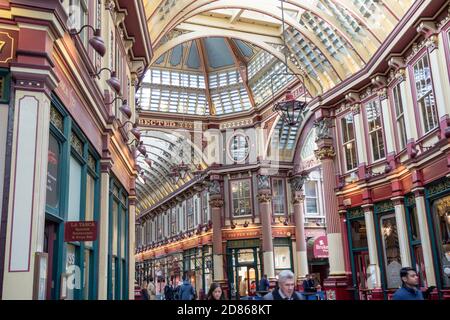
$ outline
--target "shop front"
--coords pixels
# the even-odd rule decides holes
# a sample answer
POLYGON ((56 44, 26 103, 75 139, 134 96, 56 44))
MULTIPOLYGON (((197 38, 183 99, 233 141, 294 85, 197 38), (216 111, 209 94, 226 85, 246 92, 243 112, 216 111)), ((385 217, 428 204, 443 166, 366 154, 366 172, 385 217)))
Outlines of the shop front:
POLYGON ((441 299, 450 299, 450 178, 445 178, 426 187, 425 190, 428 218, 430 222, 431 230, 431 238, 433 246, 433 253, 437 287, 438 287, 439 295, 441 299))
POLYGON ((185 275, 189 278, 190 282, 194 287, 198 298, 203 299, 206 295, 212 282, 213 276, 212 250, 212 246, 206 246, 185 250, 183 253, 183 270, 185 275))
POLYGON ((44 251, 48 256, 47 299, 94 299, 97 295, 98 259, 98 240, 86 242, 73 241, 65 242, 64 235, 65 222, 82 221, 98 221, 99 191, 99 157, 84 135, 56 97, 53 97, 50 112, 50 130, 49 135, 46 204, 46 213, 44 237, 44 251), (79 280, 75 280, 73 285, 67 285, 68 275, 79 275, 79 280))
POLYGON ((261 258, 262 252, 260 248, 260 239, 249 239, 247 240, 233 240, 227 241, 226 257, 227 258, 228 283, 230 290, 230 299, 239 299, 248 295, 250 286, 251 286, 253 281, 258 285, 262 274, 261 258))

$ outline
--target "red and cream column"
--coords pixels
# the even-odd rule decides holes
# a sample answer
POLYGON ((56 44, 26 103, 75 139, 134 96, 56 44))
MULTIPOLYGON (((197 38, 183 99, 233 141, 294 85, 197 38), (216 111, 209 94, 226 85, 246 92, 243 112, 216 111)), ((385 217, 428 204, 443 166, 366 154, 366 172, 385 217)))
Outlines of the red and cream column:
POLYGON ((262 240, 263 262, 263 266, 264 274, 266 274, 272 286, 275 282, 274 255, 273 251, 272 230, 272 207, 271 202, 272 198, 269 180, 269 176, 265 175, 258 175, 258 193, 257 197, 259 204, 260 217, 261 221, 262 229, 262 240))
POLYGON ((295 257, 297 264, 298 268, 297 281, 297 285, 301 285, 306 276, 309 272, 308 267, 307 251, 305 235, 304 220, 304 196, 302 192, 303 184, 306 178, 302 176, 294 176, 290 181, 292 193, 292 200, 293 204, 295 225, 296 245, 296 252, 295 257))
MULTIPOLYGON (((10 180, 7 193, 9 197, 8 203, 3 203, 7 208, 7 224, 2 225, 6 233, 5 249, 1 248, 4 260, 1 270, 3 271, 3 286, 2 299, 8 300, 13 299, 23 300, 38 299, 45 299, 45 296, 38 296, 33 287, 39 279, 35 279, 35 263, 38 254, 42 254, 44 249, 44 239, 46 195, 51 92, 55 88, 58 81, 46 57, 52 55, 45 52, 41 55, 31 57, 24 53, 19 55, 18 59, 26 61, 29 63, 12 63, 11 70, 14 83, 14 112, 12 126, 12 143, 10 180), (31 61, 36 62, 34 66, 31 61)), ((29 32, 34 35, 37 41, 42 41, 43 45, 52 40, 45 30, 21 30, 21 32, 29 32)), ((19 48, 26 49, 29 45, 19 40, 19 48)))
POLYGON ((328 299, 335 300, 351 299, 351 293, 347 289, 351 282, 345 271, 345 260, 343 247, 344 245, 341 232, 340 223, 340 218, 338 212, 338 201, 335 190, 336 184, 336 174, 334 161, 335 153, 331 132, 332 120, 319 113, 316 123, 317 144, 318 148, 315 152, 316 158, 321 161, 323 176, 323 189, 327 228, 326 228, 329 250, 329 261, 330 271, 329 276, 324 282, 324 286, 327 292, 328 299))
POLYGON ((434 266, 433 261, 433 255, 428 223, 424 193, 424 187, 417 187, 412 190, 414 192, 417 214, 417 218, 419 227, 419 231, 422 247, 426 278, 428 287, 431 286, 436 286, 436 275, 434 266))
POLYGON ((224 203, 219 180, 215 179, 210 182, 208 190, 209 194, 209 202, 211 213, 211 217, 213 232, 213 274, 214 282, 220 283, 223 290, 227 292, 227 282, 224 276, 223 252, 222 235, 222 214, 224 203))
POLYGON ((364 213, 366 227, 367 239, 368 246, 369 260, 370 264, 367 272, 368 274, 368 288, 372 290, 372 298, 375 300, 383 300, 383 293, 381 287, 380 267, 379 264, 377 248, 375 229, 374 213, 373 208, 373 204, 366 204, 362 206, 364 213))
POLYGON ((399 196, 391 199, 394 203, 396 222, 398 237, 400 252, 401 261, 402 267, 411 267, 412 265, 408 236, 406 216, 404 202, 404 196, 399 196))
MULTIPOLYGON (((109 157, 104 155, 103 159, 101 161, 100 190, 100 207, 99 230, 98 240, 99 244, 98 252, 99 256, 98 291, 98 300, 107 300, 108 262, 109 217, 109 201, 110 177, 112 165, 112 161, 109 157)), ((109 135, 104 135, 104 153, 108 153, 107 148, 109 140, 109 135)))

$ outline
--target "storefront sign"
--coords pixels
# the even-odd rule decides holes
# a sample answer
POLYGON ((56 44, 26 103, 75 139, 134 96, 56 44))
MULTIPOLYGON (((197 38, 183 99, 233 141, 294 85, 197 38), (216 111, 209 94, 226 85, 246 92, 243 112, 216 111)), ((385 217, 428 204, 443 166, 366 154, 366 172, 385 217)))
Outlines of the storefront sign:
POLYGON ((315 258, 328 258, 328 246, 327 237, 325 236, 321 236, 317 238, 316 238, 314 242, 313 249, 313 254, 315 258))
POLYGON ((7 65, 10 62, 14 59, 16 49, 17 33, 16 31, 10 30, 0 29, 0 65, 3 66, 7 65))
POLYGON ((64 240, 65 242, 82 241, 93 241, 97 240, 97 222, 93 221, 78 221, 74 222, 65 222, 64 240))
POLYGON ((162 120, 150 119, 140 118, 139 121, 139 125, 149 127, 170 128, 191 129, 202 129, 202 125, 201 122, 184 121, 166 120, 162 120))
POLYGON ((260 233, 260 231, 258 230, 248 230, 244 231, 236 231, 226 232, 225 234, 225 238, 228 239, 250 238, 259 237, 260 233))

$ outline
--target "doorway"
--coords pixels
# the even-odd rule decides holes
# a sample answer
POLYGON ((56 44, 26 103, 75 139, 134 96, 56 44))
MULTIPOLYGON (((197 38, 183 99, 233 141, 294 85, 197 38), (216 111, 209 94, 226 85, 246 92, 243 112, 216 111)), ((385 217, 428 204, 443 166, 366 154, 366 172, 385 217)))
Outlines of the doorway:
POLYGON ((370 261, 368 251, 362 251, 360 252, 354 253, 355 269, 356 284, 357 298, 360 300, 369 300, 368 276, 369 270, 370 261))
POLYGON ((228 275, 230 291, 230 299, 241 299, 248 296, 253 282, 257 285, 261 277, 259 265, 259 248, 239 248, 235 249, 228 249, 228 275))
POLYGON ((57 230, 58 224, 49 220, 45 220, 44 239, 44 246, 43 251, 48 254, 47 282, 46 289, 46 299, 51 300, 55 295, 54 290, 55 292, 55 280, 54 263, 56 256, 57 250, 57 230))

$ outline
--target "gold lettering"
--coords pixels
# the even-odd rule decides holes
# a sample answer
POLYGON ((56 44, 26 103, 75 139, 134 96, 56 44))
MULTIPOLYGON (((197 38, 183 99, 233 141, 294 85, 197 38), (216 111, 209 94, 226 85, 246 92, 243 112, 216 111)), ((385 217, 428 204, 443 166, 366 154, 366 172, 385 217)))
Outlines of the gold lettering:
POLYGON ((6 41, 0 41, 0 53, 1 53, 6 43, 6 41))

